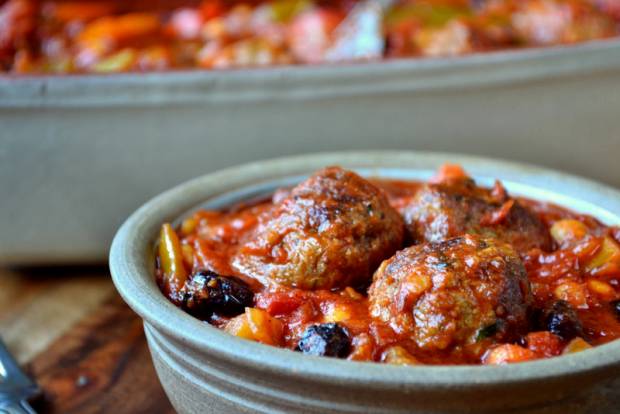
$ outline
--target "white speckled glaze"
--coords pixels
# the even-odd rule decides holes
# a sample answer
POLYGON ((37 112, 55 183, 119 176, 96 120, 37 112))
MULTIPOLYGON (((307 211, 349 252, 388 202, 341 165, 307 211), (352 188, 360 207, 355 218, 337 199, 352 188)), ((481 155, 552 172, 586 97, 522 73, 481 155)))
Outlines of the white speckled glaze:
POLYGON ((616 376, 620 366, 620 340, 584 352, 550 359, 503 366, 422 366, 406 367, 311 357, 233 337, 190 316, 174 306, 159 291, 153 277, 154 260, 153 247, 161 222, 175 220, 198 206, 216 207, 247 197, 267 192, 284 183, 293 182, 321 167, 336 164, 372 176, 406 178, 426 178, 443 162, 461 163, 479 182, 488 183, 495 178, 502 179, 512 193, 555 202, 581 212, 592 214, 607 223, 620 223, 620 193, 614 189, 583 179, 528 165, 453 154, 413 152, 345 152, 307 155, 249 164, 200 177, 172 189, 151 200, 132 215, 118 231, 111 248, 110 265, 115 285, 125 300, 145 321, 145 331, 158 375, 174 407, 181 413, 213 412, 308 413, 393 413, 520 412, 526 410, 557 406, 556 402, 585 391, 616 376))

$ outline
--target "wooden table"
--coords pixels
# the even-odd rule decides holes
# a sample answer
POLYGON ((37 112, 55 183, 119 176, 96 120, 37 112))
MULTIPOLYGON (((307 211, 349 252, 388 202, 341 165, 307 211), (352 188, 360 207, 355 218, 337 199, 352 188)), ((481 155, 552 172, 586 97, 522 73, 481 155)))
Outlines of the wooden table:
MULTIPOLYGON (((119 414, 132 413, 167 414, 173 411, 157 379, 145 340, 141 320, 129 309, 115 292, 107 268, 82 268, 64 269, 59 268, 24 271, 0 270, 0 334, 20 363, 24 365, 44 391, 43 397, 33 405, 39 413, 87 414, 96 413, 110 413, 119 414)), ((615 381, 590 393, 551 407, 533 407, 519 414, 605 414, 620 413, 620 377, 615 381)))
POLYGON ((124 303, 116 293, 106 268, 75 268, 69 269, 54 268, 14 271, 0 269, 0 334, 15 357, 35 379, 43 391, 43 396, 32 405, 40 413, 86 414, 93 413, 174 413, 158 381, 145 340, 141 321, 124 303))

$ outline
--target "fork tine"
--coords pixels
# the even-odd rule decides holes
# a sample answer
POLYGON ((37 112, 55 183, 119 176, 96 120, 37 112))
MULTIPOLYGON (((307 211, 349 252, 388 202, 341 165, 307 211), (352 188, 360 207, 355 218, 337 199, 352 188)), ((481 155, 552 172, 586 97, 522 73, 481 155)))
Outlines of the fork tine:
POLYGON ((17 385, 24 386, 35 386, 34 382, 25 374, 19 366, 17 362, 13 357, 9 351, 1 337, 0 338, 0 364, 3 368, 6 375, 5 377, 5 381, 10 379, 11 382, 17 385))

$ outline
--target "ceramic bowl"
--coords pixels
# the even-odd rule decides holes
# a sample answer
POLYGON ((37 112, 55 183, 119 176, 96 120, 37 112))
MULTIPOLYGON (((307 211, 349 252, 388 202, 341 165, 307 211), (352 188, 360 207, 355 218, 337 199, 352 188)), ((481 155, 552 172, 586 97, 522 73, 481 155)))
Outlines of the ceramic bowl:
POLYGON ((407 413, 502 412, 552 404, 585 391, 616 376, 620 365, 620 340, 579 353, 549 359, 502 366, 396 366, 315 357, 239 339, 194 318, 172 305, 159 291, 154 279, 154 246, 161 223, 178 220, 190 211, 199 207, 215 208, 272 191, 277 187, 300 181, 311 172, 327 165, 338 165, 355 170, 366 176, 409 179, 426 179, 444 162, 460 163, 483 185, 499 177, 513 194, 549 201, 592 215, 609 224, 620 224, 620 193, 597 183, 534 166, 460 155, 416 152, 346 152, 300 156, 250 164, 203 176, 176 187, 151 200, 133 214, 118 231, 111 248, 110 265, 114 283, 124 299, 144 320, 146 336, 157 372, 167 394, 176 410, 181 413, 215 412, 304 413, 407 413))

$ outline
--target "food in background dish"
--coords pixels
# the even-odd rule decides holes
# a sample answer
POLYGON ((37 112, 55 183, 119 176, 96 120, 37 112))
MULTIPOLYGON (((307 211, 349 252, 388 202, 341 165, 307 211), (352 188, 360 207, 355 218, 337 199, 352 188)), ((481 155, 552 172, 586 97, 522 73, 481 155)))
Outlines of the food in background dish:
POLYGON ((177 230, 164 223, 158 244, 157 279, 163 293, 175 304, 196 317, 241 338, 295 350, 306 354, 405 365, 428 364, 500 364, 546 358, 579 351, 620 338, 620 229, 554 205, 511 196, 498 180, 490 190, 479 186, 459 166, 447 165, 428 183, 363 178, 353 172, 335 166, 320 170, 293 188, 278 189, 270 200, 238 205, 224 211, 200 210, 183 220, 177 230))
POLYGON ((382 58, 422 56, 451 56, 493 50, 566 44, 618 36, 620 24, 620 8, 613 0, 400 0, 385 8, 368 8, 371 15, 359 22, 373 21, 378 24, 361 24, 339 31, 341 23, 360 1, 276 0, 271 1, 177 0, 163 2, 95 0, 4 0, 0 2, 0 69, 17 73, 103 73, 133 71, 157 71, 178 68, 225 68, 317 63, 349 60, 351 56, 382 58), (373 45, 371 55, 343 49, 342 45, 373 45), (352 37, 363 39, 359 42, 343 42, 342 37, 352 37))

